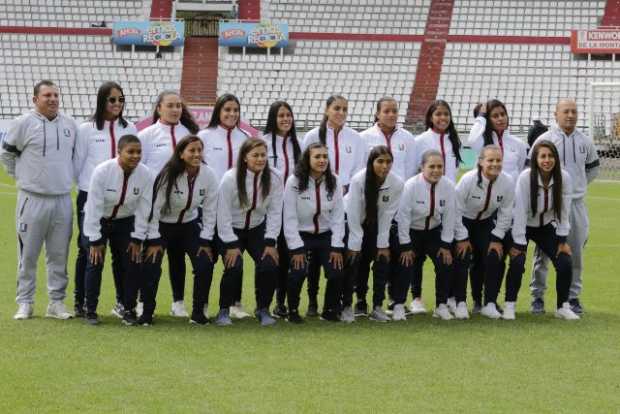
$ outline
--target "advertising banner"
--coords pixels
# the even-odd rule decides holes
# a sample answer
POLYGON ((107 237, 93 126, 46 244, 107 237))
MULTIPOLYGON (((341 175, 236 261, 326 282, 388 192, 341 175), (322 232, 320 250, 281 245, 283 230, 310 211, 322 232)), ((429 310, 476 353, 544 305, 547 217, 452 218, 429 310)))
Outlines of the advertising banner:
POLYGON ((288 25, 284 23, 276 24, 266 21, 254 23, 238 22, 228 22, 222 21, 219 25, 219 45, 230 47, 277 48, 283 48, 287 46, 289 37, 288 25))
POLYGON ((620 30, 615 30, 597 29, 595 30, 575 30, 571 32, 571 52, 578 54, 609 54, 620 53, 620 30))
POLYGON ((183 46, 184 42, 184 22, 174 21, 122 21, 113 23, 113 30, 112 39, 115 44, 120 45, 153 46, 171 46, 176 47, 183 46))

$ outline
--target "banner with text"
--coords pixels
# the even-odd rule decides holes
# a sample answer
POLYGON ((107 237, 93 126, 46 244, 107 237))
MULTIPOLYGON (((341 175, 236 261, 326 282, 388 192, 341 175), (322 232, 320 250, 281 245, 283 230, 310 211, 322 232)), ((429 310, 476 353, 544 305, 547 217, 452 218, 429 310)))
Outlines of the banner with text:
POLYGON ((113 30, 112 39, 115 44, 120 45, 155 46, 171 46, 176 47, 183 46, 184 42, 184 22, 176 21, 121 21, 113 23, 113 30))
POLYGON ((620 30, 615 30, 597 29, 595 30, 573 30, 571 33, 571 49, 572 53, 606 54, 620 53, 620 30))
POLYGON ((284 23, 274 24, 267 21, 257 23, 237 22, 220 22, 219 27, 219 45, 230 47, 277 48, 283 48, 287 46, 289 38, 288 25, 284 23))

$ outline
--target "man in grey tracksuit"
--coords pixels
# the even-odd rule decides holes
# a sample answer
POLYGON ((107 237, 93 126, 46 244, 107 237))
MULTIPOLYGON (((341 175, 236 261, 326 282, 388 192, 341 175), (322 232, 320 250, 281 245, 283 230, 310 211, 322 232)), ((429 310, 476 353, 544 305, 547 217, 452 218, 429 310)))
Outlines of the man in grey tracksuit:
MULTIPOLYGON (((584 200, 588 185, 598 174, 600 169, 598 155, 592 139, 576 129, 576 125, 578 114, 575 101, 570 99, 561 99, 556 106, 555 117, 557 125, 537 138, 534 145, 541 140, 548 140, 554 143, 559 153, 562 166, 570 175, 573 179, 572 200, 570 215, 570 231, 567 241, 572 251, 573 279, 570 287, 569 302, 573 311, 579 315, 584 311, 579 299, 582 288, 583 251, 588 235, 589 220, 587 210, 584 200)), ((549 259, 537 249, 534 261, 532 280, 530 286, 533 298, 532 307, 532 313, 544 313, 544 293, 546 289, 546 283, 549 259)))
POLYGON ((73 154, 78 126, 72 118, 59 113, 59 89, 52 81, 41 81, 35 86, 33 99, 34 109, 14 120, 6 138, 3 142, 0 157, 9 175, 15 178, 18 189, 16 212, 18 247, 17 301, 18 309, 14 319, 27 319, 32 316, 35 293, 37 263, 43 244, 45 244, 49 303, 45 316, 68 320, 72 315, 66 310, 63 302, 68 281, 67 268, 67 259, 72 229, 72 206, 70 193, 74 177, 73 154))

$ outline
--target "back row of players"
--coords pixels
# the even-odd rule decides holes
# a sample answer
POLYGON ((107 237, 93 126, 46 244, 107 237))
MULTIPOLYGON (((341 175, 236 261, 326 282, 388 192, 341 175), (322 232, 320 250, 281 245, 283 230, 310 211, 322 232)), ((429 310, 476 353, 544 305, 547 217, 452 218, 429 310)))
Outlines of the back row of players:
POLYGON ((122 117, 125 99, 121 86, 111 81, 99 87, 95 115, 79 127, 58 109, 59 91, 54 83, 45 80, 34 87, 34 110, 16 120, 3 144, 2 159, 19 188, 16 212, 19 257, 16 319, 28 319, 33 313, 37 258, 45 242, 48 268, 49 317, 70 318, 63 304, 67 284, 66 263, 72 222, 70 191, 74 179, 78 185, 79 252, 75 270, 75 312, 92 324, 99 323, 97 309, 106 244, 110 245, 117 303, 113 311, 127 324, 152 324, 163 255, 167 252, 173 296, 172 314, 199 324, 208 324, 206 311, 214 265, 220 254, 224 262, 217 325, 229 325, 232 317, 248 316, 241 307, 243 265, 242 252, 247 250, 255 263, 256 316, 263 325, 275 324, 274 316, 302 323, 298 308, 303 281, 308 275, 309 315, 317 315, 318 275, 322 266, 327 278, 322 319, 351 322, 369 310, 366 301, 370 265, 374 263, 371 320, 405 320, 408 289, 414 298, 407 310, 413 313, 427 312, 422 301, 422 267, 427 256, 435 263, 436 306, 433 317, 467 319, 466 290, 469 275, 475 311, 490 318, 515 319, 515 303, 525 268, 525 250, 530 239, 538 246, 532 286, 534 312, 543 313, 548 256, 557 270, 557 317, 577 320, 582 310, 580 302, 582 254, 588 223, 584 200, 587 184, 598 174, 598 158, 591 140, 576 129, 577 109, 574 100, 560 99, 555 114, 557 125, 538 139, 530 152, 531 168, 526 168, 529 146, 510 134, 507 108, 497 99, 479 107, 467 144, 479 153, 477 167, 456 181, 462 148, 447 102, 435 101, 426 112, 426 132, 416 137, 397 125, 398 105, 393 98, 382 98, 376 106, 375 125, 360 134, 346 126, 348 101, 339 95, 328 98, 322 123, 298 142, 292 108, 282 100, 272 104, 262 139, 252 139, 239 127, 240 103, 234 95, 219 96, 208 127, 201 132, 177 92, 164 92, 158 96, 151 126, 137 133, 135 126, 122 117), (184 310, 185 254, 194 269, 192 316, 184 310), (496 303, 507 261, 506 294, 503 312, 496 303), (389 292, 391 317, 383 309, 386 284, 389 292), (276 290, 276 309, 269 310, 276 290), (359 300, 353 308, 353 292, 359 300))

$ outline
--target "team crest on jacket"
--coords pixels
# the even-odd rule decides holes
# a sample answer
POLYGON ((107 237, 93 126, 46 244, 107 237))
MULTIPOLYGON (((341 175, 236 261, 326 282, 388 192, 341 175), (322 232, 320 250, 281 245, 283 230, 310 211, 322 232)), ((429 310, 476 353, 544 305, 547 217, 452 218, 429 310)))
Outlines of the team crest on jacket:
POLYGON ((346 146, 346 148, 345 148, 347 153, 350 153, 348 154, 352 153, 352 149, 351 146, 346 146))
POLYGON ((400 151, 404 151, 405 149, 405 145, 401 143, 401 144, 398 145, 398 150, 400 151))
POLYGON ((388 201, 389 203, 390 196, 388 195, 383 195, 382 197, 382 201, 387 203, 388 201))
POLYGON ((200 189, 199 191, 199 195, 201 196, 205 196, 206 192, 206 190, 204 189, 200 189))
POLYGON ((444 207, 445 205, 445 201, 444 199, 440 199, 439 202, 440 207, 444 207))
POLYGON ((68 128, 64 128, 66 129, 63 129, 64 136, 66 137, 70 137, 71 135, 71 130, 68 128))
POLYGON ((328 194, 327 196, 327 200, 331 202, 333 198, 333 195, 328 194))
POLYGON ((584 145, 580 145, 579 148, 579 150, 581 154, 585 154, 586 152, 586 147, 584 145))
POLYGON ((133 189, 133 193, 134 195, 138 195, 140 194, 140 190, 139 187, 134 187, 133 189))
POLYGON ((497 195, 497 202, 500 203, 503 201, 503 195, 497 195))

